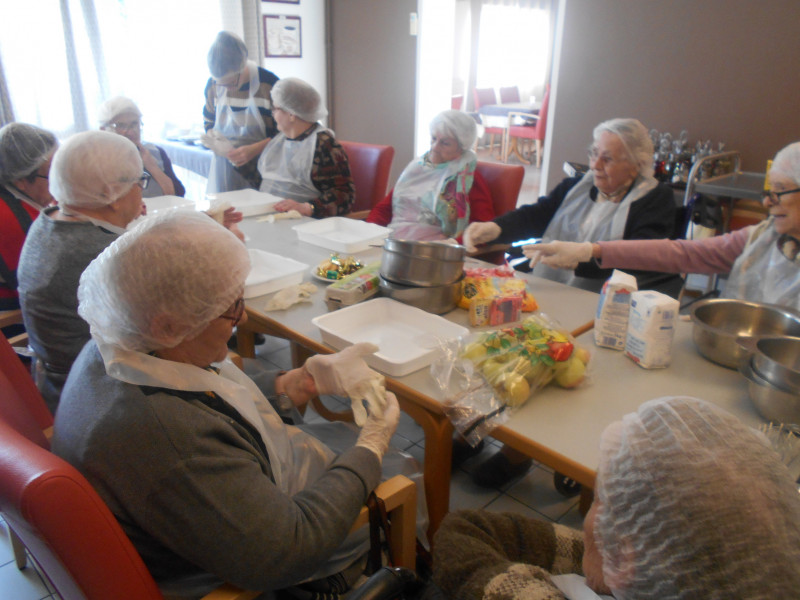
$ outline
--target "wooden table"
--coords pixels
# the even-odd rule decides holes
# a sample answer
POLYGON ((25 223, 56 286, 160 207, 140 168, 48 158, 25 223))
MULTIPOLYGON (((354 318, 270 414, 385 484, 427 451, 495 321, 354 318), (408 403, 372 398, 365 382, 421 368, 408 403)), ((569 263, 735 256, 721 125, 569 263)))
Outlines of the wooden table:
MULTIPOLYGON (((642 402, 665 395, 692 395, 717 403, 752 425, 761 423, 750 402, 741 376, 734 371, 712 364, 701 357, 692 344, 690 322, 679 322, 673 347, 673 363, 668 369, 648 370, 640 368, 620 352, 595 347, 591 330, 578 338, 592 353, 588 381, 576 389, 566 390, 553 386, 546 387, 495 431, 491 435, 588 487, 593 487, 601 433, 608 424, 635 410, 642 402)), ((330 251, 298 241, 291 226, 311 219, 260 224, 250 217, 241 224, 241 229, 249 237, 248 246, 280 254, 309 264, 309 271, 303 280, 318 283, 320 288, 312 297, 312 302, 298 304, 285 311, 267 312, 262 311, 267 296, 247 301, 248 323, 239 330, 240 352, 245 356, 253 356, 252 333, 257 331, 291 340, 294 359, 300 364, 309 353, 329 353, 335 351, 322 343, 321 335, 310 319, 328 311, 324 301, 324 284, 312 279, 311 268, 329 256, 330 251)), ((453 428, 442 409, 440 391, 426 368, 402 377, 387 379, 387 387, 397 395, 402 410, 422 426, 425 436, 425 456, 423 469, 430 521, 430 533, 434 533, 449 507, 449 486, 453 428)), ((573 330, 593 318, 599 295, 544 279, 526 276, 542 311, 559 321, 566 329, 573 330)), ((468 328, 467 311, 456 309, 444 317, 468 328)), ((371 248, 355 255, 366 262, 380 259, 381 249, 371 248)))

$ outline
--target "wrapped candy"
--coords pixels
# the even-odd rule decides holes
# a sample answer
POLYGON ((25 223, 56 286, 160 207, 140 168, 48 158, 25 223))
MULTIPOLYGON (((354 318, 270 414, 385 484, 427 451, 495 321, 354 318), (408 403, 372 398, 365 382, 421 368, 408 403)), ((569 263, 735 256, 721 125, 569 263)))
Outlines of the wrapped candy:
POLYGON ((338 254, 332 254, 330 258, 319 265, 317 268, 316 274, 323 279, 338 280, 364 267, 364 264, 354 257, 350 256, 341 259, 338 254))

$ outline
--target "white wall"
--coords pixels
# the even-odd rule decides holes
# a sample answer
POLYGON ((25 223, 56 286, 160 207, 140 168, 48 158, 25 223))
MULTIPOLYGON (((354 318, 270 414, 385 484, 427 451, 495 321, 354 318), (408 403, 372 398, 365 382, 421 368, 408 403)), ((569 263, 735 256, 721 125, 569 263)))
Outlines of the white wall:
MULTIPOLYGON (((273 72, 280 78, 297 77, 309 83, 319 92, 323 99, 327 97, 325 33, 325 11, 324 0, 301 0, 300 4, 290 4, 274 2, 261 2, 261 15, 278 15, 299 16, 301 20, 301 38, 302 58, 261 57, 261 66, 273 72)), ((259 28, 263 37, 263 17, 259 28)))
POLYGON ((709 138, 727 142, 727 150, 741 150, 744 170, 763 171, 767 159, 789 142, 800 140, 800 112, 797 107, 800 83, 796 68, 800 59, 800 2, 796 0, 617 0, 560 0, 560 18, 541 190, 551 189, 563 176, 561 167, 564 160, 585 161, 593 127, 604 119, 621 116, 638 118, 648 127, 676 134, 686 128, 692 140, 709 138))

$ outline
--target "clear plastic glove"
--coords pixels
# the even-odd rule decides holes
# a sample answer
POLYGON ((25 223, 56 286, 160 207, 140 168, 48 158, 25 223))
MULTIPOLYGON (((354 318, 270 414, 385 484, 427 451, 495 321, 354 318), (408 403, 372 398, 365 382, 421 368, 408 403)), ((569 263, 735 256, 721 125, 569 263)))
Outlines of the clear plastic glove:
POLYGON ((540 262, 551 267, 571 270, 576 268, 579 263, 591 260, 592 256, 592 242, 571 242, 553 241, 553 242, 524 246, 523 251, 524 255, 530 259, 530 264, 532 268, 540 262))
POLYGON ((476 222, 469 225, 466 229, 463 236, 463 244, 468 252, 477 252, 477 245, 485 244, 494 240, 501 234, 502 230, 496 223, 490 221, 488 222, 476 222))
POLYGON ((370 414, 363 427, 355 444, 373 451, 381 460, 389 446, 390 440, 396 429, 399 421, 400 411, 398 401, 393 393, 387 392, 384 399, 384 409, 381 415, 370 414))
POLYGON ((319 394, 332 394, 348 396, 351 400, 351 404, 356 424, 361 427, 367 420, 367 412, 363 403, 366 401, 370 416, 383 414, 385 407, 385 380, 383 376, 369 367, 362 357, 380 350, 377 345, 363 342, 349 347, 339 353, 328 355, 316 355, 306 360, 305 367, 314 379, 319 394))
POLYGON ((297 303, 302 302, 311 302, 310 296, 317 291, 317 287, 313 284, 309 283, 303 283, 285 288, 276 293, 264 306, 264 311, 280 310, 284 310, 297 303))
POLYGON ((220 156, 227 157, 228 153, 234 149, 233 144, 222 134, 218 131, 212 128, 202 135, 200 137, 201 143, 210 149, 216 154, 220 156))

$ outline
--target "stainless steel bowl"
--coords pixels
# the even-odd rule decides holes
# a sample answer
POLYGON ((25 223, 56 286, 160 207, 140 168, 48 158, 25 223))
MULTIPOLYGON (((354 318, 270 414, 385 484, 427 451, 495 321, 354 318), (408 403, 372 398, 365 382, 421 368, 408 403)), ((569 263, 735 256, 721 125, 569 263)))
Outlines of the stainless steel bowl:
POLYGON ((784 391, 772 385, 761 377, 753 369, 751 361, 747 360, 740 365, 739 370, 748 381, 748 393, 758 412, 767 420, 790 424, 800 424, 800 395, 784 391))
POLYGON ((446 244, 438 242, 385 239, 380 270, 381 276, 394 283, 413 286, 437 286, 455 283, 463 277, 463 267, 466 250, 463 246, 446 244))
POLYGON ((453 283, 437 286, 409 286, 395 283, 380 276, 379 285, 382 295, 435 314, 442 314, 448 312, 456 307, 461 295, 463 275, 461 279, 453 283))
POLYGON ((691 317, 694 324, 693 331, 693 339, 700 354, 711 361, 730 368, 737 368, 749 354, 748 350, 737 342, 737 338, 744 337, 795 336, 800 337, 800 314, 781 306, 728 299, 711 299, 698 302, 691 307, 691 317))
POLYGON ((752 367, 757 373, 771 384, 784 390, 800 394, 800 337, 769 337, 760 339, 755 342, 755 350, 752 356, 752 367))

